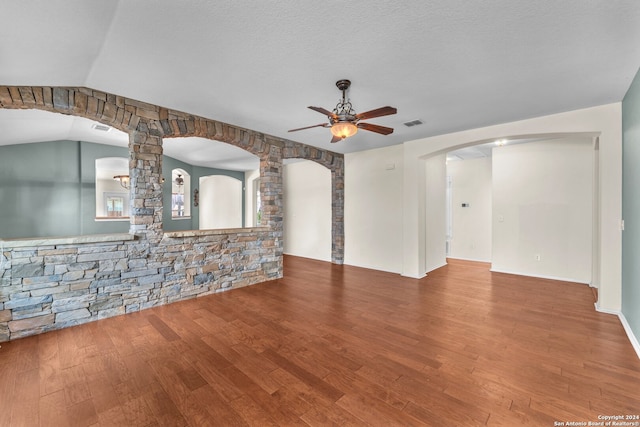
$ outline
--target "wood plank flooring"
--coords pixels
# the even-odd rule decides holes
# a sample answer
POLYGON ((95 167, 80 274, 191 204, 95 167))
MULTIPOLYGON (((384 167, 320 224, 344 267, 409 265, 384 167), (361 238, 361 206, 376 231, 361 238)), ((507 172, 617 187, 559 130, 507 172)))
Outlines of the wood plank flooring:
POLYGON ((598 421, 598 415, 640 415, 640 363, 617 317, 595 312, 592 291, 585 285, 491 273, 488 264, 454 261, 421 280, 403 278, 398 275, 286 256, 284 279, 1 344, 0 353, 0 426, 411 426, 555 426, 554 422, 598 421))

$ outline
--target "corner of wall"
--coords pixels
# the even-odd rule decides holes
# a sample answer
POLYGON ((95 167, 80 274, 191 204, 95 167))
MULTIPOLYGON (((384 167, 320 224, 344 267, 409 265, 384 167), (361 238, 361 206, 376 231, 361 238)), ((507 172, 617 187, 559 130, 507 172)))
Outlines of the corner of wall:
POLYGON ((623 313, 620 311, 610 310, 600 307, 598 303, 594 303, 596 311, 602 313, 615 315, 619 318, 622 325, 632 346, 636 353, 640 360, 640 343, 638 339, 635 335, 631 327, 623 313))
POLYGON ((639 359, 640 359, 640 343, 634 333, 626 318, 621 311, 618 315, 628 337, 639 359))

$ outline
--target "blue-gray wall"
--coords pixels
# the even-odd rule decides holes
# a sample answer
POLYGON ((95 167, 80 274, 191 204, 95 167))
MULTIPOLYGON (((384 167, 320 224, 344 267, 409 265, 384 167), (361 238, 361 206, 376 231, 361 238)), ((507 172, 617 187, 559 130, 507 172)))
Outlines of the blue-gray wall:
POLYGON ((193 206, 193 199, 194 181, 192 176, 191 180, 191 195, 185 195, 185 203, 191 203, 191 217, 173 220, 171 211, 172 185, 170 185, 172 178, 172 170, 178 168, 182 169, 191 176, 193 166, 169 157, 163 156, 163 169, 162 173, 166 184, 164 185, 163 190, 164 209, 163 210, 163 229, 166 231, 176 231, 198 229, 199 223, 194 215, 195 210, 193 206))
POLYGON ((622 190, 623 208, 623 218, 625 222, 625 229, 623 233, 622 262, 622 311, 630 326, 636 338, 640 338, 640 71, 636 76, 623 100, 622 107, 623 151, 623 186, 622 190))
POLYGON ((235 171, 213 168, 194 166, 166 156, 163 156, 163 177, 166 183, 172 182, 172 170, 178 168, 183 170, 189 174, 190 181, 190 193, 186 198, 185 202, 190 203, 190 219, 172 219, 171 212, 171 185, 165 185, 163 189, 164 210, 163 211, 163 229, 166 231, 175 231, 199 229, 199 208, 193 205, 194 199, 194 190, 199 189, 199 184, 200 178, 213 175, 225 175, 239 180, 243 183, 242 200, 242 210, 243 214, 242 225, 245 226, 244 220, 245 202, 244 172, 235 171))
MULTIPOLYGON (((96 159, 107 157, 130 157, 127 148, 76 141, 51 141, 38 143, 0 146, 0 238, 18 238, 64 236, 129 232, 129 221, 96 221, 95 166, 96 159)), ((171 182, 171 171, 176 168, 184 169, 191 177, 191 219, 171 220, 171 185, 164 185, 163 227, 167 231, 198 229, 199 220, 198 209, 193 206, 193 190, 198 188, 200 177, 211 175, 226 175, 244 181, 244 172, 240 172, 193 166, 169 157, 163 156, 163 176, 166 182, 171 182)))
POLYGON ((81 207, 81 192, 79 150, 79 143, 72 141, 53 141, 44 143, 4 146, 0 147, 0 237, 7 238, 13 237, 60 236, 81 234, 82 225, 78 217, 81 207))

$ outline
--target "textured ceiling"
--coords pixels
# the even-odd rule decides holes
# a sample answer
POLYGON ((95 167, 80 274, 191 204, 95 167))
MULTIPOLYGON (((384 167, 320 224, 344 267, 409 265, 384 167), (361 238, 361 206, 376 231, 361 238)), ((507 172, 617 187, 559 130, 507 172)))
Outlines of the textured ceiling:
MULTIPOLYGON (((466 0, 411 0, 329 1, 159 0, 114 1, 110 0, 0 0, 0 85, 61 85, 90 87, 344 153, 385 146, 434 135, 621 101, 640 64, 640 6, 636 0, 543 0, 535 1, 489 0, 477 3, 466 0), (312 105, 332 109, 340 96, 334 82, 345 77, 353 82, 349 95, 358 113, 389 104, 398 108, 398 114, 367 121, 395 128, 393 135, 383 136, 361 130, 356 136, 331 145, 329 129, 319 128, 288 134, 287 129, 323 123, 326 117, 305 107, 312 105), (401 123, 418 118, 425 122, 422 126, 406 127, 401 123)), ((20 122, 0 117, 5 134, 28 133, 36 129, 11 130, 20 122)), ((13 143, 0 134, 0 144, 13 143)))

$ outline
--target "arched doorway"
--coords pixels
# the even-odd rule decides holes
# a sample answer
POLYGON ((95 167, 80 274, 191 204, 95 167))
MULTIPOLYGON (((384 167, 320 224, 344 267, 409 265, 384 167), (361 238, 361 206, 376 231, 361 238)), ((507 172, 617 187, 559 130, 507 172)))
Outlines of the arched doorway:
POLYGON ((243 226, 243 185, 242 181, 228 176, 220 175, 212 175, 200 178, 199 186, 200 188, 200 229, 212 229, 239 228, 243 226))

